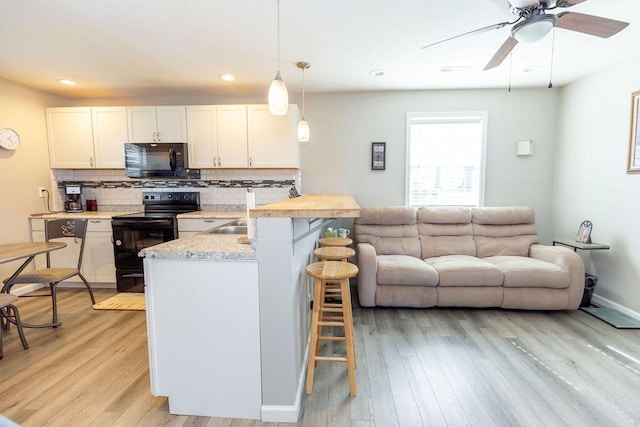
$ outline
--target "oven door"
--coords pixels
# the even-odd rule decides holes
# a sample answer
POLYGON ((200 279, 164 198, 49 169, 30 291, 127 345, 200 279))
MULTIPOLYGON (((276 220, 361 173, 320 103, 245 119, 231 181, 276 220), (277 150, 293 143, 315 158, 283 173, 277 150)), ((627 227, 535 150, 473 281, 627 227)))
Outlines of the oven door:
POLYGON ((163 219, 113 219, 112 224, 117 287, 118 291, 143 292, 143 258, 138 256, 141 249, 156 245, 177 238, 177 221, 173 219, 161 218, 163 219))

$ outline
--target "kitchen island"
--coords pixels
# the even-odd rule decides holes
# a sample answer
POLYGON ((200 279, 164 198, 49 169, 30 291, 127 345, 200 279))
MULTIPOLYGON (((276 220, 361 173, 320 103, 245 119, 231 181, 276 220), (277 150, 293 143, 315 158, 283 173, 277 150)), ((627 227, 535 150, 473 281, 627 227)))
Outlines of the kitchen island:
POLYGON ((238 235, 224 235, 205 233, 144 249, 150 369, 153 395, 169 396, 169 412, 179 414, 260 419, 265 422, 294 422, 298 420, 303 389, 309 331, 309 310, 312 283, 304 273, 320 233, 334 218, 359 217, 359 207, 351 195, 306 195, 250 210, 250 216, 257 219, 256 238, 250 246, 237 243, 238 235))

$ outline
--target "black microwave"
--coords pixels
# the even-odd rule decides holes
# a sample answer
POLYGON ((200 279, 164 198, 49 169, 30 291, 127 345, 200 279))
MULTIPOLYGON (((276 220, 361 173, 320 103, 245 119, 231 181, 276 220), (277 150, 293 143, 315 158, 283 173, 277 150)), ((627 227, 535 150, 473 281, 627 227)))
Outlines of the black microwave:
POLYGON ((188 170, 188 150, 187 143, 125 143, 125 156, 126 176, 134 178, 147 178, 162 177, 185 178, 199 178, 199 170, 188 170))

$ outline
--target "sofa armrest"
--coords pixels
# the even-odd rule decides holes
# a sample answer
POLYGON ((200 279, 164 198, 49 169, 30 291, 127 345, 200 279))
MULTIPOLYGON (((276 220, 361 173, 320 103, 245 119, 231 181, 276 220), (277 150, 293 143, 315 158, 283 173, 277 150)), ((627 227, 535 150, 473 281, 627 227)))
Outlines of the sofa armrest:
POLYGON ((584 290, 585 272, 584 262, 578 254, 570 249, 565 247, 535 244, 530 246, 530 257, 555 264, 569 273, 570 277, 569 293, 569 297, 567 309, 575 310, 579 308, 582 298, 584 290))
POLYGON ((358 298, 360 306, 369 307, 375 307, 375 298, 377 283, 377 257, 375 248, 370 243, 358 243, 356 247, 357 264, 359 269, 357 280, 358 298))

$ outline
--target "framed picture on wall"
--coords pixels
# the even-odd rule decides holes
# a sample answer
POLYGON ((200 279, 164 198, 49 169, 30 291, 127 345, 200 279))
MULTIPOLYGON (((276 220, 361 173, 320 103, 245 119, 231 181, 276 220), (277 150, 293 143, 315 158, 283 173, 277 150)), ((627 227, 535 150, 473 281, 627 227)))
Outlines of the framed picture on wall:
POLYGON ((640 91, 637 91, 632 94, 631 121, 629 147, 628 160, 627 173, 640 173, 640 133, 638 127, 640 122, 639 118, 640 114, 640 91))
POLYGON ((372 142, 372 159, 371 170, 385 170, 386 166, 386 142, 372 142))

